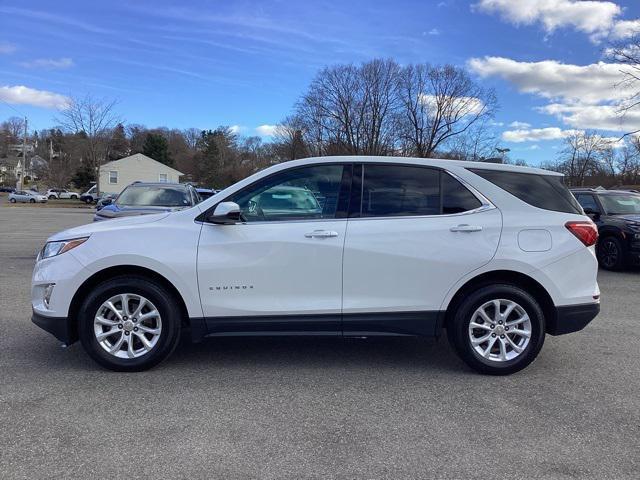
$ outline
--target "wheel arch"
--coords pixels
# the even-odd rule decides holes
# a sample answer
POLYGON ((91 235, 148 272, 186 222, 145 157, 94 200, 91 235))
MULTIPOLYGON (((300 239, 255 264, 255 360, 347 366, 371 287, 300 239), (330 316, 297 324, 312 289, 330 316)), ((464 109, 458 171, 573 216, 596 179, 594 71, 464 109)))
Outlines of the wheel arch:
POLYGON ((155 271, 145 267, 134 265, 119 265, 109 267, 96 272, 86 279, 77 290, 72 299, 69 309, 68 316, 70 323, 70 330, 73 343, 78 339, 78 314, 83 301, 91 290, 97 285, 103 282, 116 277, 131 275, 140 276, 154 281, 160 284, 166 288, 171 292, 178 303, 182 313, 183 326, 187 326, 189 317, 187 308, 183 297, 179 291, 167 278, 155 271))
POLYGON ((521 288, 530 294, 539 302, 544 314, 546 322, 546 329, 549 330, 554 326, 557 320, 557 310, 550 295, 544 287, 537 281, 533 278, 523 273, 511 270, 495 270, 480 274, 470 279, 458 289, 449 302, 445 311, 442 322, 444 328, 455 313, 463 298, 472 291, 487 285, 492 285, 498 283, 504 283, 514 285, 521 288))

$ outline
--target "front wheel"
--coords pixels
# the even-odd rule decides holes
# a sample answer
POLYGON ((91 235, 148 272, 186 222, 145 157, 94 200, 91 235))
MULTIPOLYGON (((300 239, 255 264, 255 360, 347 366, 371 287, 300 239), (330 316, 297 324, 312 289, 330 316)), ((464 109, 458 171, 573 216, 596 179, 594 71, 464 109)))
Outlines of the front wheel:
POLYGON ((112 279, 98 285, 89 295, 81 307, 78 318, 80 340, 87 353, 98 363, 104 367, 116 371, 142 371, 155 366, 171 354, 179 341, 181 318, 181 310, 172 294, 164 286, 143 277, 127 276, 112 279))
POLYGON ((94 200, 90 197, 86 197, 88 198, 84 198, 86 199, 84 200, 86 204, 91 204, 93 201, 94 200))
POLYGON ((30 203, 36 203, 35 199, 31 198, 33 199, 30 199, 30 203))
POLYGON ((14 198, 12 198, 8 201, 10 201, 10 203, 16 203, 16 199, 14 198))
POLYGON ((447 334, 450 342, 463 361, 472 368, 482 373, 496 375, 504 375, 516 372, 526 367, 535 359, 543 345, 545 336, 545 320, 543 311, 535 298, 517 286, 508 284, 498 284, 481 287, 467 295, 461 302, 447 325, 447 334))

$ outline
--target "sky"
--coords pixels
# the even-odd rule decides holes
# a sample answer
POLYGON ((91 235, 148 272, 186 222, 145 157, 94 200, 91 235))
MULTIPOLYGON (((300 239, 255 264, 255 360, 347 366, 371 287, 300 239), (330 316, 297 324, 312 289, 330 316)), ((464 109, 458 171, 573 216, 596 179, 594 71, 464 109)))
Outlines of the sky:
POLYGON ((620 84, 620 68, 609 61, 607 51, 613 42, 623 42, 640 29, 640 3, 636 0, 587 1, 567 0, 300 1, 268 0, 255 1, 83 0, 51 1, 0 0, 0 119, 27 115, 31 129, 54 127, 57 113, 71 96, 89 95, 117 101, 117 111, 125 122, 157 127, 206 129, 229 124, 240 134, 268 137, 276 123, 292 112, 293 106, 320 68, 337 63, 360 63, 375 58, 393 58, 401 64, 413 63, 452 64, 466 69, 482 85, 495 88, 500 108, 491 126, 513 158, 522 158, 533 166, 554 159, 565 136, 576 130, 596 129, 605 137, 618 138, 626 131, 640 128, 640 112, 618 116, 619 106, 631 93, 620 84))

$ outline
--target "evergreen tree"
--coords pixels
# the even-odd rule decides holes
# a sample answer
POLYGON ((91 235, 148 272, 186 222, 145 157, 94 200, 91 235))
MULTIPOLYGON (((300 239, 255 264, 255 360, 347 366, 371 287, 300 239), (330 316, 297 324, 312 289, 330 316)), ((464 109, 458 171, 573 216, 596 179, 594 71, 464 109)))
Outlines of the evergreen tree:
POLYGON ((173 161, 169 155, 167 140, 162 135, 149 132, 147 133, 143 147, 142 153, 166 165, 173 166, 173 161))
POLYGON ((119 123, 114 129, 112 135, 109 146, 109 161, 116 160, 126 157, 130 154, 130 149, 129 140, 127 139, 124 127, 122 123, 119 123))

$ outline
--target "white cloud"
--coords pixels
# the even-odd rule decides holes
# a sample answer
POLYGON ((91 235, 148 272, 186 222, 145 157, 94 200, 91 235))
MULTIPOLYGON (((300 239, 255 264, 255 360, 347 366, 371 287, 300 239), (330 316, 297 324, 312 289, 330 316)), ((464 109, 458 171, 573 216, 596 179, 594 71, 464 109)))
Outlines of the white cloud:
MULTIPOLYGON (((448 98, 454 98, 454 102, 449 105, 447 101, 447 106, 451 108, 451 110, 457 111, 461 116, 470 115, 475 115, 482 112, 485 108, 485 104, 479 99, 475 97, 469 97, 462 96, 458 97, 445 97, 448 98)), ((433 95, 422 94, 420 97, 420 101, 424 104, 434 106, 436 105, 437 97, 433 95)))
POLYGON ((428 30, 428 35, 435 36, 441 35, 439 34, 441 33, 440 30, 437 28, 432 28, 429 32, 428 30))
POLYGON ((274 125, 264 124, 259 126, 255 129, 257 133, 261 136, 273 136, 277 129, 277 125, 274 125))
POLYGON ((71 58, 61 58, 59 59, 37 59, 32 61, 19 63, 21 66, 27 68, 52 69, 63 69, 72 67, 75 64, 71 58))
POLYGON ((612 29, 611 33, 611 37, 618 40, 621 39, 631 37, 637 34, 640 34, 640 18, 635 20, 622 20, 615 23, 612 29))
POLYGON ((243 127, 239 125, 233 125, 229 127, 229 128, 232 133, 237 135, 238 134, 245 129, 243 127))
POLYGON ((502 57, 472 58, 468 63, 469 67, 481 77, 498 76, 514 84, 521 92, 537 94, 546 98, 562 98, 584 103, 596 103, 604 101, 621 100, 629 97, 634 93, 630 85, 619 85, 624 78, 620 65, 601 62, 582 66, 562 63, 554 60, 547 60, 536 62, 522 62, 502 57))
POLYGON ((12 104, 17 104, 30 105, 38 107, 59 109, 64 108, 69 104, 70 99, 62 95, 47 91, 34 89, 24 86, 7 86, 0 86, 0 100, 12 104))
POLYGON ((15 45, 5 42, 0 42, 0 54, 10 54, 16 51, 17 47, 15 45))
MULTIPOLYGON (((549 100, 549 104, 536 108, 539 112, 555 116, 569 127, 583 129, 599 129, 620 132, 637 130, 640 123, 640 112, 628 112, 622 116, 621 107, 634 93, 631 83, 623 81, 625 77, 619 64, 601 62, 584 66, 565 64, 551 60, 536 62, 521 62, 501 57, 472 58, 468 63, 470 69, 483 77, 500 77, 516 86, 520 92, 533 94, 549 100)), ((511 124, 513 128, 527 130, 523 125, 511 124)))
POLYGON ((556 140, 564 138, 572 134, 576 133, 576 130, 563 130, 557 127, 548 127, 546 128, 537 128, 533 129, 525 128, 506 131, 502 133, 502 140, 509 142, 518 143, 529 141, 556 140))
POLYGON ((618 18, 623 12, 623 8, 611 1, 577 0, 479 0, 471 9, 491 14, 498 14, 504 20, 517 26, 526 25, 541 24, 547 33, 551 33, 559 28, 570 27, 589 35, 590 39, 596 43, 607 37, 616 40, 627 38, 640 33, 640 19, 622 20, 618 18))
POLYGON ((614 3, 609 1, 550 0, 481 0, 473 7, 487 13, 497 13, 505 20, 516 25, 530 25, 541 22, 547 32, 552 32, 558 28, 568 26, 588 34, 601 34, 609 31, 618 16, 622 13, 621 7, 614 3))
POLYGON ((596 129, 621 132, 637 130, 640 124, 640 111, 634 111, 622 112, 619 106, 615 105, 592 105, 557 103, 553 103, 536 109, 542 113, 553 115, 564 123, 575 128, 596 129))
POLYGON ((529 123, 517 121, 514 121, 510 123, 509 126, 510 127, 518 129, 525 129, 531 127, 531 126, 529 123))

